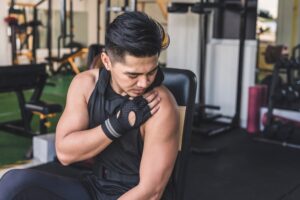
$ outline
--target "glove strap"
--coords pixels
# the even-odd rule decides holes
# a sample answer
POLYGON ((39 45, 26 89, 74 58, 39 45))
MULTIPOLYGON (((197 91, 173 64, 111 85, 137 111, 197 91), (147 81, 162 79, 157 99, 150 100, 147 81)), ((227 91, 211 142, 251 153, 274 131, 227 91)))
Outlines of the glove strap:
POLYGON ((122 135, 116 131, 111 124, 109 117, 108 120, 107 118, 101 126, 102 129, 106 136, 112 140, 114 140, 120 137, 122 135))

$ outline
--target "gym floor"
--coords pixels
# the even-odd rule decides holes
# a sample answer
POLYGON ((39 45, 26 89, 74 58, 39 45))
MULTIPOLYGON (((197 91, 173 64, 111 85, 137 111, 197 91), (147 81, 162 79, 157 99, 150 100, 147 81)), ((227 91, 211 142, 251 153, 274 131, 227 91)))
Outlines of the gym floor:
POLYGON ((186 189, 186 199, 193 200, 211 200, 232 199, 255 200, 300 200, 300 175, 299 171, 300 167, 300 150, 285 147, 277 145, 254 141, 252 136, 247 135, 246 130, 239 130, 234 130, 212 138, 204 138, 197 134, 193 134, 192 143, 192 147, 204 151, 207 149, 216 150, 215 152, 198 154, 192 154, 190 158, 186 189))

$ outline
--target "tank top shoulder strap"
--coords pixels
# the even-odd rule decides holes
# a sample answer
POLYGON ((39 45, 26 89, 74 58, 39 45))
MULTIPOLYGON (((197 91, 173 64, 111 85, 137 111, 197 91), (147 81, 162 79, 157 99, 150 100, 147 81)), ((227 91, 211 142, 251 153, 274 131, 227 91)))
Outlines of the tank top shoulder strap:
POLYGON ((109 84, 110 76, 109 72, 104 68, 100 68, 102 69, 99 69, 99 74, 97 82, 91 96, 90 97, 88 103, 89 123, 89 128, 92 128, 96 126, 100 123, 105 120, 105 94, 108 84, 109 84))
POLYGON ((96 86, 100 94, 104 95, 107 87, 109 83, 110 79, 110 73, 103 67, 99 69, 99 74, 97 84, 97 86, 96 86))

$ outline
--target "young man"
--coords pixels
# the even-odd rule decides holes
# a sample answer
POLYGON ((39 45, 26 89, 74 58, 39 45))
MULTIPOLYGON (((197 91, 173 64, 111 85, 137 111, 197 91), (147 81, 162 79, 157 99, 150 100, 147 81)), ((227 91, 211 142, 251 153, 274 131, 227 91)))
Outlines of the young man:
POLYGON ((173 182, 169 181, 178 151, 178 137, 177 132, 179 121, 175 100, 167 89, 161 85, 163 75, 158 66, 158 58, 166 36, 160 24, 141 12, 131 12, 120 15, 112 22, 107 31, 106 36, 105 52, 100 55, 105 68, 99 69, 93 69, 82 73, 76 76, 69 87, 65 109, 58 124, 56 134, 56 149, 58 158, 63 165, 67 165, 93 158, 94 162, 92 172, 83 174, 80 180, 69 179, 38 172, 32 170, 12 171, 5 175, 0 183, 0 199, 79 199, 99 199, 108 200, 112 199, 131 200, 174 199, 173 182))

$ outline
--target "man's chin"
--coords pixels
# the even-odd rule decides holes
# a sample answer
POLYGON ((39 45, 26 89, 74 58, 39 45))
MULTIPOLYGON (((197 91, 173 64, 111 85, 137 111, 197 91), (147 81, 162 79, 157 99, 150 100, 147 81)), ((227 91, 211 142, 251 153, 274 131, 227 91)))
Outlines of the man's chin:
POLYGON ((144 91, 137 92, 133 91, 134 92, 128 92, 127 94, 131 97, 135 97, 140 96, 144 94, 144 91))

